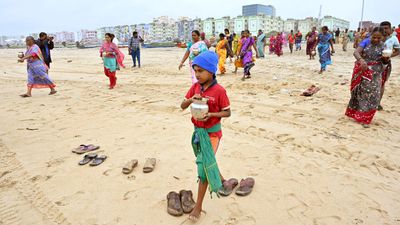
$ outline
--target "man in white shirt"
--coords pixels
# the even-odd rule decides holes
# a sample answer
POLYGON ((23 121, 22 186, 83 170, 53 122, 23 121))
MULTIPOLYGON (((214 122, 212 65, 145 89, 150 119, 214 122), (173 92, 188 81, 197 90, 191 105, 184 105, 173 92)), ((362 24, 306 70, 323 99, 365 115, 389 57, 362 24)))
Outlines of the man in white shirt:
MULTIPOLYGON (((385 88, 385 84, 388 80, 390 76, 392 68, 392 66, 390 58, 397 57, 400 53, 400 45, 399 41, 396 36, 393 32, 391 25, 391 23, 387 21, 383 21, 380 25, 384 30, 385 36, 385 49, 389 49, 393 51, 393 52, 389 59, 388 60, 388 65, 387 72, 385 77, 383 77, 383 83, 381 91, 381 99, 382 99, 384 92, 385 88)), ((377 110, 383 110, 383 106, 379 105, 377 110)))

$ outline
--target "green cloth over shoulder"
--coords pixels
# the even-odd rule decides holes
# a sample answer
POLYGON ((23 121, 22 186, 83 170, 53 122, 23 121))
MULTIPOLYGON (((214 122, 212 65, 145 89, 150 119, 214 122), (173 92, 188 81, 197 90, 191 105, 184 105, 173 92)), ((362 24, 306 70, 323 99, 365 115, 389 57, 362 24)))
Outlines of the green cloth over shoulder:
POLYGON ((199 179, 203 182, 208 181, 210 193, 216 192, 218 196, 218 191, 222 186, 222 182, 220 176, 220 172, 216 160, 214 152, 208 133, 212 133, 217 132, 221 130, 221 124, 219 123, 211 128, 207 129, 195 127, 195 130, 192 137, 192 145, 194 153, 196 157, 196 161, 199 179))

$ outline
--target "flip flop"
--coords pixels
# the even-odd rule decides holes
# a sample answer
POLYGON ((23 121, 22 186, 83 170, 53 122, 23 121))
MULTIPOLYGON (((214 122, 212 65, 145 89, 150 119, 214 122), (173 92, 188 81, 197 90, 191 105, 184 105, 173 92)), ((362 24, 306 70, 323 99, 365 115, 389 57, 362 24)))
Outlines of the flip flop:
POLYGON ((20 97, 24 98, 31 97, 30 95, 26 94, 21 94, 20 97))
POLYGON ((143 172, 145 173, 149 173, 153 171, 155 167, 156 163, 156 159, 154 158, 148 158, 145 163, 144 167, 143 168, 143 172))
POLYGON ((93 166, 97 166, 101 164, 106 160, 107 156, 103 155, 99 156, 98 155, 95 159, 94 157, 93 161, 88 165, 93 166))
POLYGON ((55 91, 51 91, 49 94, 49 95, 53 95, 57 93, 57 91, 53 90, 55 91))
POLYGON ((88 154, 86 154, 80 162, 79 160, 79 165, 85 165, 91 161, 98 156, 96 155, 98 154, 92 153, 88 154))
POLYGON ((76 151, 80 151, 84 150, 87 146, 88 145, 81 144, 80 146, 72 150, 73 153, 76 153, 76 151))
POLYGON ((96 146, 92 144, 88 144, 90 145, 82 145, 76 149, 75 149, 74 153, 78 154, 82 154, 97 150, 101 147, 100 146, 96 146))
POLYGON ((223 182, 223 186, 222 187, 218 192, 221 196, 228 196, 232 193, 234 189, 238 184, 238 180, 234 178, 232 178, 228 180, 223 182))
POLYGON ((247 178, 244 180, 242 179, 240 183, 239 187, 236 191, 235 193, 240 196, 245 196, 249 195, 252 191, 255 184, 255 180, 252 178, 247 178))
POLYGON ((125 174, 130 174, 138 164, 138 160, 136 159, 128 161, 122 169, 122 173, 125 174))
POLYGON ((178 193, 174 192, 170 192, 167 196, 167 211, 170 215, 175 216, 182 216, 183 214, 182 204, 181 203, 180 196, 178 193))
POLYGON ((178 193, 180 194, 180 198, 184 214, 185 213, 191 213, 195 207, 196 204, 194 200, 193 199, 193 195, 192 191, 188 190, 189 191, 183 190, 182 190, 178 193))

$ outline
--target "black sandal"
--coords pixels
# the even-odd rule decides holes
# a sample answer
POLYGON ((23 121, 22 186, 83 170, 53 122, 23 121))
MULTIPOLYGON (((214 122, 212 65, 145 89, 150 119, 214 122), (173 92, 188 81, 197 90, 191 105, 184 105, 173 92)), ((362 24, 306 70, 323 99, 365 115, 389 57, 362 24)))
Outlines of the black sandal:
POLYGON ((103 155, 95 157, 91 163, 88 165, 93 166, 97 166, 101 164, 106 160, 107 156, 103 155))
POLYGON ((93 153, 89 154, 86 154, 82 160, 80 162, 79 160, 79 165, 85 165, 97 157, 97 154, 93 153))

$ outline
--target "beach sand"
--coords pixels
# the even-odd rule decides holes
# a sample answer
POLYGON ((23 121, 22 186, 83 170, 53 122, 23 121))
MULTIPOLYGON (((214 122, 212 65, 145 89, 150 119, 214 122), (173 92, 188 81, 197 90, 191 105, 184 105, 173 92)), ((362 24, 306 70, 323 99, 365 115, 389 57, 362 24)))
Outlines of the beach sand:
MULTIPOLYGON (((114 90, 108 90, 108 85, 97 49, 53 49, 50 75, 57 85, 58 94, 48 96, 49 90, 33 90, 33 97, 24 99, 18 96, 26 91, 26 64, 17 63, 17 50, 0 50, 0 212, 0 224, 43 224, 122 225, 191 224, 185 221, 187 216, 175 218, 166 213, 168 192, 189 189, 197 193, 195 160, 190 143, 193 128, 189 111, 182 111, 179 106, 191 84, 188 65, 178 72, 178 65, 184 53, 183 48, 142 49, 143 69, 132 69, 130 55, 125 60, 127 68, 117 72, 118 84, 114 90), (72 148, 84 143, 101 145, 100 154, 106 154, 109 158, 99 167, 77 166, 82 156, 71 153, 72 148), (129 159, 139 159, 139 165, 131 175, 122 175, 121 168, 129 159), (142 168, 147 157, 156 157, 158 161, 154 173, 144 174, 142 168)), ((324 75, 318 75, 319 65, 318 60, 310 61, 303 51, 290 55, 286 49, 283 57, 269 56, 263 60, 257 60, 252 72, 253 78, 244 82, 240 81, 242 70, 236 75, 231 74, 234 65, 227 63, 228 74, 217 79, 226 88, 231 101, 232 117, 223 120, 223 137, 217 157, 221 171, 226 178, 234 177, 238 178, 255 177, 256 184, 252 194, 247 197, 232 196, 220 199, 206 194, 204 208, 207 212, 198 223, 208 225, 242 224, 279 225, 391 225, 400 224, 400 58, 393 60, 394 70, 387 86, 383 104, 385 111, 377 113, 370 128, 366 129, 344 116, 349 97, 349 83, 354 61, 351 51, 344 53, 336 46, 337 53, 333 58, 334 63, 324 75), (322 90, 312 97, 302 97, 300 92, 315 83, 322 90)))

